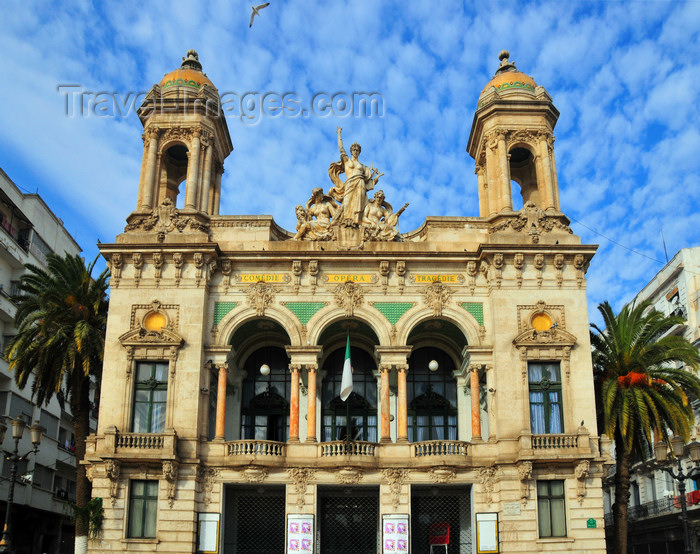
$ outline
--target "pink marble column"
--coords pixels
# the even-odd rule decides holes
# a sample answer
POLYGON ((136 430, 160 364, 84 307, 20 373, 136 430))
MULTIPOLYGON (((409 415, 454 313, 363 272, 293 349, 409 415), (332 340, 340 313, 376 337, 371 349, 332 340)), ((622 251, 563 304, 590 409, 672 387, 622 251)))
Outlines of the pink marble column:
POLYGON ((309 365, 307 373, 308 378, 307 413, 307 442, 316 442, 316 403, 317 369, 316 365, 309 365))
POLYGON ((472 439, 481 439, 481 428, 480 405, 479 382, 479 372, 477 366, 472 366, 470 378, 471 398, 471 411, 472 433, 472 439))
POLYGON ((380 399, 381 425, 380 429, 381 433, 380 441, 383 443, 391 442, 390 427, 390 388, 389 384, 390 366, 386 365, 382 365, 380 369, 381 379, 381 394, 380 399))
POLYGON ((398 433, 397 442, 408 442, 407 419, 407 388, 406 384, 408 365, 397 365, 398 373, 398 433))
POLYGON ((227 374, 227 364, 219 364, 219 367, 217 401, 216 412, 216 422, 215 439, 224 440, 225 436, 226 404, 227 374))
POLYGON ((291 391, 290 414, 290 423, 289 442, 299 442, 299 373, 301 366, 297 364, 290 365, 291 375, 291 391))

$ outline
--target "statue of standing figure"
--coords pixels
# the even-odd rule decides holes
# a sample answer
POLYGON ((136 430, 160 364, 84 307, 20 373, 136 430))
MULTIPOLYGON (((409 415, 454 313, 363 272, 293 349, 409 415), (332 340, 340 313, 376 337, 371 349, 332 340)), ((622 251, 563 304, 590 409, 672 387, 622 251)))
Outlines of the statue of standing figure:
POLYGON ((373 189, 382 175, 373 165, 368 168, 359 161, 359 156, 361 152, 361 146, 355 142, 350 146, 351 157, 348 156, 344 148, 342 138, 342 128, 337 126, 337 137, 341 158, 339 162, 332 163, 329 168, 329 176, 334 185, 329 191, 329 195, 337 201, 342 203, 341 210, 336 216, 338 222, 346 226, 358 228, 362 222, 365 206, 367 202, 367 192, 373 189), (339 177, 343 173, 347 174, 344 183, 339 177))
POLYGON ((336 240, 347 246, 360 248, 365 241, 386 241, 401 240, 397 227, 399 217, 409 204, 406 204, 395 213, 391 205, 385 201, 385 196, 382 190, 376 192, 373 199, 368 200, 367 192, 373 189, 383 174, 373 166, 367 167, 358 160, 362 148, 355 142, 351 147, 351 158, 345 151, 341 135, 342 129, 337 127, 337 136, 341 160, 331 164, 328 171, 333 184, 326 195, 321 187, 313 188, 311 197, 304 206, 296 205, 297 226, 293 240, 320 241, 336 240), (346 177, 344 182, 339 176, 345 172, 346 177))

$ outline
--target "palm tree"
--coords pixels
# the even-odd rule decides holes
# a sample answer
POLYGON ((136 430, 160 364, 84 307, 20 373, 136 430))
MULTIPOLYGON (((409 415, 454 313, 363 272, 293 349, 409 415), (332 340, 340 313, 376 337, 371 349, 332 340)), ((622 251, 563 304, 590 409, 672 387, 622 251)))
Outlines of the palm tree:
POLYGON ((627 553, 627 518, 630 493, 630 467, 633 459, 645 459, 653 442, 651 431, 657 432, 657 440, 669 441, 669 432, 688 439, 690 429, 694 422, 694 416, 689 397, 700 398, 700 378, 676 364, 682 364, 696 372, 700 366, 700 353, 688 340, 680 336, 661 336, 674 325, 684 322, 683 318, 664 315, 652 309, 649 300, 636 305, 627 305, 616 315, 607 301, 597 306, 605 323, 604 331, 593 323, 591 335, 593 362, 599 413, 604 432, 614 440, 616 458, 614 518, 616 552, 627 553))
POLYGON ((107 309, 108 270, 104 270, 96 279, 91 276, 97 259, 86 267, 81 257, 67 254, 63 257, 51 253, 47 258, 47 270, 27 263, 27 273, 22 276, 19 285, 20 293, 12 298, 17 306, 15 322, 18 332, 8 345, 4 354, 18 386, 23 389, 31 379, 32 398, 36 398, 37 404, 48 403, 55 394, 63 407, 66 399, 72 412, 76 447, 75 452, 77 464, 76 495, 76 553, 87 548, 88 520, 85 508, 91 498, 91 484, 86 475, 85 466, 80 463, 85 457, 85 440, 89 433, 90 397, 91 380, 96 384, 95 403, 99 398, 99 388, 101 376, 107 309))

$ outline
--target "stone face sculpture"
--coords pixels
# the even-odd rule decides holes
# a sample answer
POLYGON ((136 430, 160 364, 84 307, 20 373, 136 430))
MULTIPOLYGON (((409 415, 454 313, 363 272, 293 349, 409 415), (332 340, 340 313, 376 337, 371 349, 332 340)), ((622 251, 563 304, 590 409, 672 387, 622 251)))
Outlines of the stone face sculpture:
POLYGON ((341 157, 340 161, 332 163, 329 168, 329 176, 333 184, 326 195, 321 187, 314 188, 311 197, 304 206, 296 205, 297 226, 294 240, 322 241, 337 240, 348 243, 352 246, 360 246, 367 241, 384 241, 401 240, 396 227, 399 217, 409 204, 406 204, 395 213, 391 205, 385 201, 384 191, 377 191, 372 199, 368 200, 367 192, 373 189, 382 175, 377 168, 364 166, 359 160, 361 149, 360 145, 354 142, 350 149, 351 157, 346 154, 342 139, 342 129, 338 126, 337 131, 338 145, 341 157), (339 176, 343 174, 347 175, 344 182, 339 176))

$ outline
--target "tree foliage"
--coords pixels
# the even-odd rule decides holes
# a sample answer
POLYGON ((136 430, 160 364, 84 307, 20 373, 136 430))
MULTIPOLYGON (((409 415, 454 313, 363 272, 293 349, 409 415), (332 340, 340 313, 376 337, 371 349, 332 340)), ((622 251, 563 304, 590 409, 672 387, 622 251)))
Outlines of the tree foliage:
POLYGON ((666 334, 673 326, 684 322, 683 318, 664 315, 652 309, 649 300, 636 305, 627 305, 616 315, 607 301, 598 306, 605 324, 604 330, 592 323, 591 342, 599 417, 602 417, 602 429, 614 441, 616 458, 614 518, 615 526, 616 552, 627 552, 627 512, 629 499, 630 469, 633 458, 645 460, 655 439, 669 442, 669 434, 680 435, 687 441, 695 419, 690 400, 700 398, 700 379, 695 375, 700 365, 700 353, 688 340, 681 336, 666 334))

